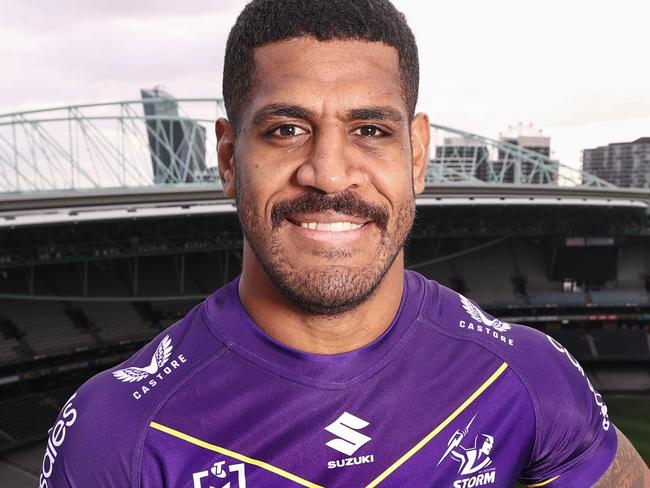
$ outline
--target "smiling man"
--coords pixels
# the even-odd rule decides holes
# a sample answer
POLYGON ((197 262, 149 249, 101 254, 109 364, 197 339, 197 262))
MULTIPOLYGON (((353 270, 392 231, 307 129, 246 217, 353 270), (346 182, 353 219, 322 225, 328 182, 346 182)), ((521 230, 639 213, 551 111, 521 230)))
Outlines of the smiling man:
POLYGON ((593 388, 579 365, 559 343, 532 329, 491 318, 467 298, 404 269, 403 247, 415 219, 415 195, 423 191, 429 144, 428 116, 416 113, 418 62, 415 40, 402 15, 386 0, 255 0, 245 8, 231 32, 226 51, 223 92, 229 119, 216 122, 220 171, 225 194, 235 199, 245 238, 241 276, 206 299, 181 320, 124 363, 91 379, 67 402, 50 434, 39 486, 336 487, 511 487, 518 479, 531 487, 641 487, 650 485, 647 468, 623 435, 610 423, 603 399, 593 388))

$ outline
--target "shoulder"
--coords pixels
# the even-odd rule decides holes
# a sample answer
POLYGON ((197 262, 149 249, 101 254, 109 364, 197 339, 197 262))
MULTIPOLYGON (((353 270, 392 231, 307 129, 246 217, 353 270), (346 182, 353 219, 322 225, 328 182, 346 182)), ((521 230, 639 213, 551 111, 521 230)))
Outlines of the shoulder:
POLYGON ((471 299, 434 281, 420 277, 427 290, 425 301, 422 306, 421 313, 422 318, 431 323, 441 332, 461 340, 481 344, 487 353, 496 355, 509 363, 517 363, 528 364, 527 358, 531 350, 540 351, 545 357, 552 349, 547 337, 544 333, 527 326, 508 322, 495 317, 481 308, 478 304, 471 299))
POLYGON ((594 388, 580 363, 557 341, 541 331, 522 325, 501 320, 488 313, 472 300, 435 282, 428 282, 430 301, 423 306, 422 316, 441 332, 461 340, 481 345, 484 353, 498 356, 518 378, 530 400, 535 420, 535 437, 533 451, 523 478, 531 483, 561 475, 564 481, 572 479, 579 485, 595 473, 604 471, 616 445, 614 428, 609 419, 606 405, 602 397, 594 388))
POLYGON ((498 356, 510 366, 519 375, 522 382, 529 388, 540 393, 546 393, 551 388, 556 389, 566 382, 568 387, 583 386, 592 388, 582 367, 561 344, 543 332, 528 326, 502 320, 485 311, 474 300, 432 281, 426 280, 429 298, 422 308, 421 315, 440 331, 461 340, 481 344, 486 353, 498 356))
POLYGON ((428 280, 430 301, 423 308, 422 315, 441 330, 462 340, 481 344, 487 353, 499 356, 517 375, 528 390, 537 408, 558 401, 580 403, 586 401, 595 402, 602 414, 604 425, 608 424, 606 409, 599 394, 595 391, 579 362, 558 342, 546 334, 531 327, 501 320, 491 315, 469 298, 437 283, 428 280))
POLYGON ((199 304, 178 322, 164 331, 124 362, 95 376, 82 385, 65 404, 49 434, 39 486, 43 487, 69 484, 83 486, 130 486, 133 471, 149 420, 155 412, 173 393, 182 380, 221 349, 222 345, 211 333, 202 320, 203 305, 199 304))

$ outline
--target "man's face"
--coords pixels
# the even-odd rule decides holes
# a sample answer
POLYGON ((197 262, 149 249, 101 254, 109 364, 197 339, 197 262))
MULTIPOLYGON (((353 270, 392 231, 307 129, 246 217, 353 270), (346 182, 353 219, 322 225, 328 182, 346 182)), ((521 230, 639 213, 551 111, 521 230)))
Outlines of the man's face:
MULTIPOLYGON (((241 113, 233 160, 238 211, 246 240, 258 261, 274 283, 287 297, 306 311, 316 314, 337 314, 351 309, 368 298, 401 251, 413 223, 415 212, 414 191, 421 191, 423 176, 419 168, 414 182, 409 118, 400 83, 397 50, 383 44, 358 41, 317 41, 312 38, 300 38, 268 45, 255 50, 256 73, 250 101, 241 113)), ((232 182, 225 181, 224 189, 232 188, 232 182)))

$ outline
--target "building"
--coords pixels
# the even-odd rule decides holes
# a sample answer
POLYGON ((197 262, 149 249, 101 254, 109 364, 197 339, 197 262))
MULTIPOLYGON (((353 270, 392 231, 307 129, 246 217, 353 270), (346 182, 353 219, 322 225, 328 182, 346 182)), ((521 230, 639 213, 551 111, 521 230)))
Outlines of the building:
MULTIPOLYGON (((550 180, 558 183, 559 163, 556 159, 551 161, 552 174, 543 174, 537 171, 538 166, 534 163, 535 155, 527 152, 524 156, 517 148, 521 148, 542 155, 546 161, 551 156, 550 137, 543 135, 541 129, 536 129, 532 124, 526 125, 520 123, 516 126, 509 126, 507 130, 499 135, 500 141, 512 144, 512 150, 500 149, 498 153, 497 160, 493 165, 493 171, 503 172, 503 182, 510 183, 543 183, 550 180)), ((479 179, 484 179, 480 174, 479 179)))
POLYGON ((643 137, 631 142, 613 143, 591 149, 584 149, 583 154, 583 167, 585 171, 621 187, 650 188, 650 137, 643 137))
POLYGON ((443 145, 436 147, 433 163, 438 165, 442 173, 446 175, 447 179, 462 181, 465 176, 476 177, 480 173, 485 171, 484 167, 489 163, 489 151, 487 146, 482 142, 462 137, 445 137, 443 145))
POLYGON ((545 184, 558 182, 559 162, 551 159, 550 137, 545 136, 531 125, 525 126, 520 124, 515 127, 509 127, 507 131, 500 134, 500 144, 498 150, 493 146, 489 146, 484 140, 477 140, 470 137, 444 137, 442 145, 436 145, 432 168, 437 176, 445 181, 462 181, 474 178, 482 181, 525 184, 545 184))
POLYGON ((157 87, 151 90, 145 89, 141 90, 144 112, 147 119, 146 126, 155 184, 162 184, 176 182, 191 182, 204 179, 207 172, 205 161, 205 149, 206 133, 205 128, 193 120, 179 116, 177 103, 175 97, 157 87), (157 99, 154 101, 147 101, 147 99, 157 99))

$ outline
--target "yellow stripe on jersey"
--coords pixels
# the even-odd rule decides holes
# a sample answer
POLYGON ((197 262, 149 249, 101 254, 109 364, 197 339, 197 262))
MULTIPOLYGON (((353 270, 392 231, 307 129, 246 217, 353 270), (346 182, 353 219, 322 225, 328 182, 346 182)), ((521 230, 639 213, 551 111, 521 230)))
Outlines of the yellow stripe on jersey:
POLYGON ((450 415, 431 432, 370 483, 365 488, 372 488, 377 486, 387 477, 425 446, 429 442, 483 393, 507 368, 508 364, 504 362, 491 376, 450 415))
POLYGON ((544 486, 554 481, 559 478, 559 475, 552 478, 542 482, 529 485, 525 485, 528 487, 526 488, 535 488, 544 486))
POLYGON ((156 422, 151 422, 150 426, 155 429, 195 445, 230 457, 252 465, 254 465, 297 483, 300 485, 311 488, 325 488, 321 486, 306 480, 284 470, 263 461, 252 458, 213 444, 204 441, 156 422))

